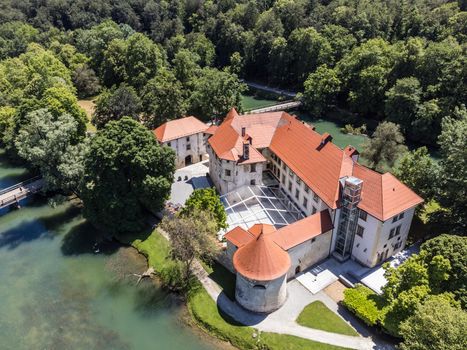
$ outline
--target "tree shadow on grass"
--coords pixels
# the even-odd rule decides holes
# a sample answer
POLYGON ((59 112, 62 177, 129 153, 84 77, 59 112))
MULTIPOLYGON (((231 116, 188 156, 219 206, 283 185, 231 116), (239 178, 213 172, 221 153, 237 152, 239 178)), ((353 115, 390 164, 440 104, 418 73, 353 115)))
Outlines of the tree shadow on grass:
POLYGON ((223 290, 225 294, 230 300, 235 301, 235 292, 236 276, 219 263, 214 261, 211 266, 213 271, 209 276, 212 280, 216 282, 223 290))
MULTIPOLYGON (((46 238, 51 239, 55 238, 58 228, 71 220, 76 216, 80 209, 72 206, 65 210, 54 214, 35 218, 23 221, 18 225, 4 232, 0 237, 0 248, 7 247, 10 249, 14 249, 23 243, 33 241, 33 240, 46 238)), ((45 204, 40 201, 31 206, 40 206, 45 204)))

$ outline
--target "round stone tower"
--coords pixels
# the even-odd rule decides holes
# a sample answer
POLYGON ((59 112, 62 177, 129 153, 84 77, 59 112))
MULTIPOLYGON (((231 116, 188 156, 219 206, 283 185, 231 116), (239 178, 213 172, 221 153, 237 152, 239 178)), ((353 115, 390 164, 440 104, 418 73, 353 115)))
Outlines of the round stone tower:
POLYGON ((235 298, 237 302, 245 308, 252 311, 262 313, 267 313, 275 310, 282 306, 287 297, 286 282, 286 276, 291 264, 290 258, 287 252, 278 246, 269 236, 271 230, 268 229, 270 225, 262 225, 263 227, 257 237, 238 249, 233 256, 233 264, 237 274, 235 298))

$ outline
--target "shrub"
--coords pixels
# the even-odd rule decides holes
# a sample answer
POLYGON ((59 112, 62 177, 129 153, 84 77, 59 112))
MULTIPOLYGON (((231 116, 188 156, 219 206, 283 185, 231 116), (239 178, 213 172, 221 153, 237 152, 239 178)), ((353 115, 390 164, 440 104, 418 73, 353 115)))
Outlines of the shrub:
POLYGON ((359 284, 354 288, 345 289, 344 296, 343 305, 351 311, 368 325, 373 326, 377 324, 382 315, 382 298, 365 286, 359 284))

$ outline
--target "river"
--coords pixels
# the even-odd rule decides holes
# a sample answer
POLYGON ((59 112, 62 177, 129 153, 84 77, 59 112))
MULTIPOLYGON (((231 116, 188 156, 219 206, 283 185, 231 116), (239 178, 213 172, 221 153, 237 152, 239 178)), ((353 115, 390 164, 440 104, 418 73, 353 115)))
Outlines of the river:
MULTIPOLYGON (((79 208, 69 203, 52 208, 43 197, 38 196, 23 203, 20 210, 0 210, 0 349, 46 349, 126 350, 165 349, 208 350, 215 347, 185 325, 181 317, 185 315, 183 306, 176 298, 160 289, 156 282, 147 280, 136 286, 136 277, 131 273, 138 273, 146 269, 146 261, 131 248, 125 248, 111 243, 100 247, 97 254, 93 241, 97 234, 83 218, 79 208)), ((0 188, 4 188, 28 176, 25 168, 10 166, 0 152, 0 188)))

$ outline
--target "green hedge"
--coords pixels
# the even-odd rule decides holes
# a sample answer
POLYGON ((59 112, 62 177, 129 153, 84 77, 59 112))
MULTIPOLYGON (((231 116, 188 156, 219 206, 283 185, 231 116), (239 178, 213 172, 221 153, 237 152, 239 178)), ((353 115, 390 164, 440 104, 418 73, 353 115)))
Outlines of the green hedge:
POLYGON ((364 321, 367 325, 372 326, 376 325, 382 316, 382 298, 370 289, 362 285, 358 284, 355 288, 349 288, 344 291, 344 296, 343 305, 351 311, 358 317, 364 321))

